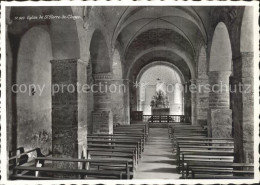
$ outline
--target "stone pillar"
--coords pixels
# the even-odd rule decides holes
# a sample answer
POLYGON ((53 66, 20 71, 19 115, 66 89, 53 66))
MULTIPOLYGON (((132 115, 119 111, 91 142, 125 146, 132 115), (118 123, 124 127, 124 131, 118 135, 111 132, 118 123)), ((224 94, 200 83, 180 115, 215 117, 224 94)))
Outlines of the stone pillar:
POLYGON ((171 112, 174 111, 174 112, 176 115, 180 115, 183 114, 183 105, 184 107, 183 100, 183 88, 181 84, 175 84, 173 95, 173 107, 172 105, 173 110, 171 110, 171 112))
POLYGON ((125 118, 125 124, 130 124, 130 102, 129 87, 129 80, 125 79, 124 82, 125 87, 126 89, 125 88, 124 98, 124 102, 125 118))
MULTIPOLYGON (((76 88, 79 87, 83 87, 82 85, 86 84, 87 77, 86 76, 86 62, 76 59, 68 59, 64 60, 51 60, 52 68, 52 143, 53 157, 70 158, 79 158, 86 157, 87 139, 87 113, 86 115, 87 107, 87 95, 82 88, 76 88)), ((77 168, 77 164, 73 163, 55 162, 54 165, 56 167, 68 168, 70 169, 77 168)))
MULTIPOLYGON (((243 132, 242 127, 243 123, 243 102, 241 101, 242 99, 242 93, 238 91, 239 84, 241 84, 241 77, 237 77, 234 76, 230 77, 231 91, 230 95, 231 101, 231 105, 233 116, 232 114, 233 126, 233 135, 235 143, 234 142, 235 160, 237 162, 242 162, 243 156, 243 132)), ((240 61, 235 61, 238 62, 240 61)))
POLYGON ((114 79, 112 80, 111 93, 112 101, 111 101, 113 116, 113 123, 114 125, 119 123, 120 124, 126 124, 125 108, 126 108, 125 104, 124 103, 124 98, 126 91, 127 90, 125 85, 123 79, 114 79))
POLYGON ((183 89, 184 89, 184 108, 185 122, 191 122, 191 94, 189 90, 189 87, 190 83, 186 83, 183 89))
POLYGON ((200 125, 207 125, 207 116, 209 105, 209 97, 208 90, 206 89, 208 82, 208 78, 200 78, 196 80, 197 84, 196 104, 196 112, 197 124, 200 125))
POLYGON ((244 157, 242 161, 244 162, 248 162, 253 163, 254 161, 254 56, 253 52, 243 52, 241 53, 242 61, 242 92, 243 114, 242 124, 243 132, 243 151, 244 157))
POLYGON ((197 123, 197 116, 196 118, 197 114, 196 107, 196 102, 197 88, 196 79, 192 79, 190 80, 191 82, 190 89, 189 89, 191 93, 191 121, 192 125, 196 125, 197 123))
POLYGON ((232 129, 232 112, 230 108, 229 91, 229 79, 231 72, 232 71, 212 71, 210 72, 209 73, 209 83, 211 87, 211 91, 209 93, 209 102, 208 123, 209 129, 208 129, 210 138, 211 137, 222 137, 226 138, 231 137, 232 129))
POLYGON ((94 110, 92 113, 93 133, 107 133, 112 134, 113 132, 113 115, 111 109, 111 95, 110 90, 111 80, 112 76, 111 73, 98 73, 93 75, 94 79, 93 93, 94 97, 94 110))

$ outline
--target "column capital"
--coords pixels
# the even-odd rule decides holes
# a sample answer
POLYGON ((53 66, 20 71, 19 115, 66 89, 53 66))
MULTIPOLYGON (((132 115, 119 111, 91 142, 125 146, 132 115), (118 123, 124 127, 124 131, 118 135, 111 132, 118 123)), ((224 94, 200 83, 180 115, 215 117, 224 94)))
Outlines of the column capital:
POLYGON ((111 80, 112 79, 112 75, 109 71, 108 73, 99 73, 93 74, 94 81, 95 80, 111 80))

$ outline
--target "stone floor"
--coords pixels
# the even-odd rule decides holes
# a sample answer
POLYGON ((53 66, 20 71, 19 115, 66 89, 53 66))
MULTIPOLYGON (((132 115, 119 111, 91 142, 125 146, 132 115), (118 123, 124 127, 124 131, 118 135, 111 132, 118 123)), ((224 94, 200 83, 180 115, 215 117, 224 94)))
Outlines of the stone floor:
POLYGON ((134 179, 179 179, 180 175, 176 171, 176 161, 175 154, 173 154, 172 149, 171 143, 168 137, 168 132, 166 128, 150 128, 150 132, 149 135, 148 140, 145 146, 145 150, 143 154, 142 153, 142 158, 140 162, 137 167, 137 170, 134 175, 134 179))

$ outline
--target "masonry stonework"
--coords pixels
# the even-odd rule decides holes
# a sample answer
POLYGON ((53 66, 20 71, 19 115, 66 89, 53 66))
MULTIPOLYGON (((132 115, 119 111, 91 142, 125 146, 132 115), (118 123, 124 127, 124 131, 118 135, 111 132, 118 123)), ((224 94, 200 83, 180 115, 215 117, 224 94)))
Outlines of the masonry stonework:
POLYGON ((111 73, 98 73, 93 75, 94 77, 94 81, 95 85, 93 89, 94 94, 94 110, 92 113, 93 133, 113 133, 113 115, 111 109, 111 95, 109 87, 110 87, 111 83, 111 77, 112 79, 111 73))
MULTIPOLYGON (((66 60, 51 60, 52 68, 52 84, 53 88, 52 105, 52 145, 53 157, 73 158, 77 158, 86 157, 87 139, 87 123, 86 125, 87 117, 85 113, 87 102, 86 93, 80 92, 76 90, 73 91, 73 85, 74 89, 78 84, 85 84, 87 79, 86 76, 86 63, 80 60, 76 59, 70 59, 66 60), (63 86, 63 90, 59 89, 63 86)), ((55 162, 52 164, 56 167, 69 168, 77 168, 77 165, 72 163, 55 162)))

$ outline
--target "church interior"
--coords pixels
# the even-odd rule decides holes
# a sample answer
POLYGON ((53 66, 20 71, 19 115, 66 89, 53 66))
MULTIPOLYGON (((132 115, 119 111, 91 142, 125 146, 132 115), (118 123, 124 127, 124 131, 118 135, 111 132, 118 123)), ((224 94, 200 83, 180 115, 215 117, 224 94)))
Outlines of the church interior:
POLYGON ((26 7, 6 7, 6 70, 7 132, 8 180, 94 179, 247 179, 254 178, 254 101, 254 54, 253 7, 248 6, 48 6, 26 7))

